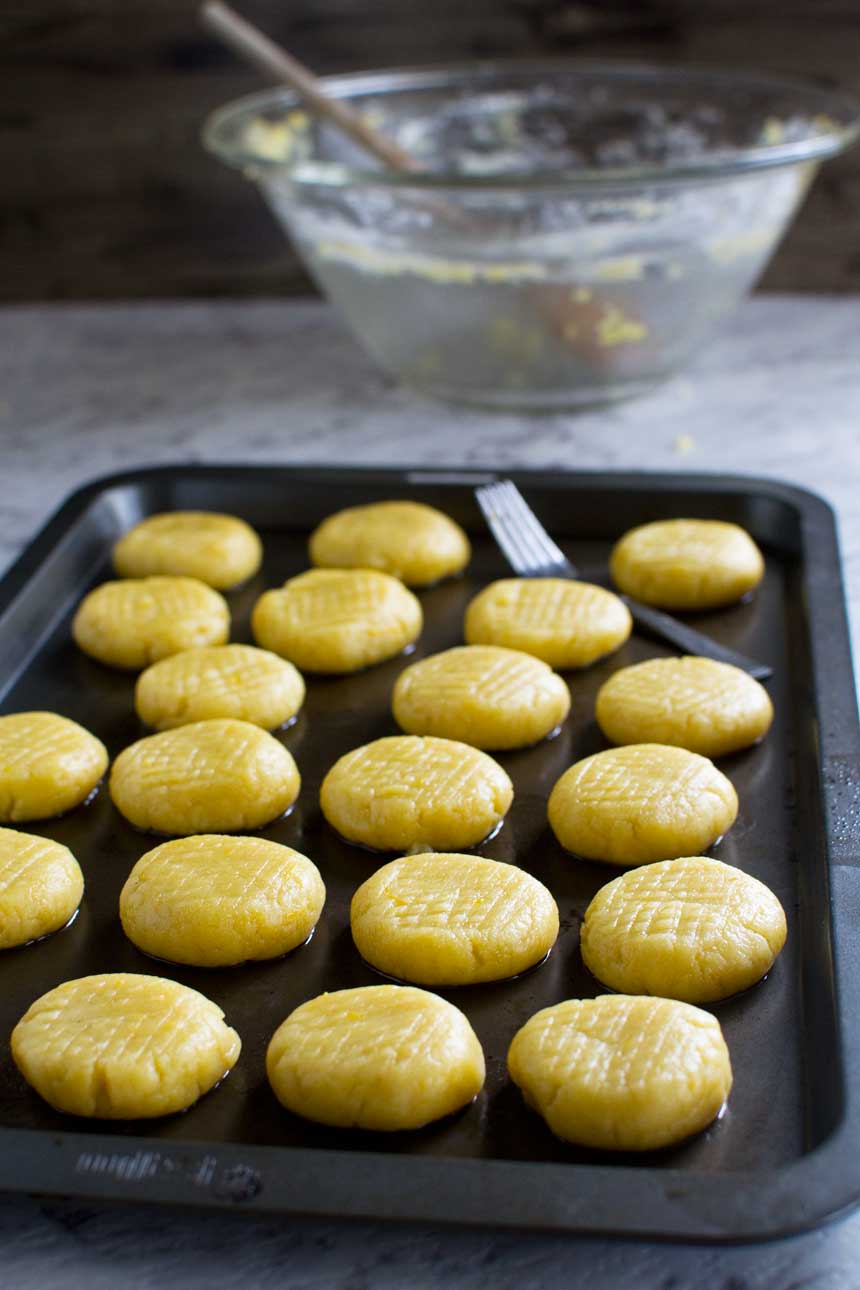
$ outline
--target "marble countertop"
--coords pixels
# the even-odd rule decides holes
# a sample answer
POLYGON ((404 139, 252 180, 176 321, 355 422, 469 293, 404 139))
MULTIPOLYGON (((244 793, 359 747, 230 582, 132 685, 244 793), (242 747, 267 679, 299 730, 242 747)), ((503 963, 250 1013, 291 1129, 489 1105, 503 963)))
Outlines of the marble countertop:
MULTIPOLYGON (((749 301, 706 355, 683 375, 642 400, 575 415, 528 416, 449 409, 392 385, 371 367, 325 306, 317 302, 170 303, 120 306, 16 307, 0 310, 0 567, 9 562, 71 489, 95 476, 140 465, 174 461, 369 464, 711 471, 770 476, 813 489, 834 505, 839 520, 855 658, 860 656, 860 364, 860 298, 768 296, 749 301)), ((89 1290, 279 1286, 291 1290, 448 1286, 521 1290, 587 1284, 593 1290, 779 1290, 857 1290, 860 1214, 792 1241, 739 1249, 659 1245, 214 1214, 194 1214, 9 1198, 0 1200, 0 1290, 52 1290, 86 1284, 89 1290)))

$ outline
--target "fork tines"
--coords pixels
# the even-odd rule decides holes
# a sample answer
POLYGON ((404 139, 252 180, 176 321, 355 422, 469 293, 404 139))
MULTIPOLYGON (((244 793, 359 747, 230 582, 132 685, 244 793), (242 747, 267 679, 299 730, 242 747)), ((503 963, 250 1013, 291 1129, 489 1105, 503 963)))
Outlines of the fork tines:
POLYGON ((475 493, 476 499, 497 542, 515 571, 522 576, 543 576, 554 573, 564 576, 571 576, 571 567, 564 554, 544 529, 512 481, 504 480, 476 488, 475 493))

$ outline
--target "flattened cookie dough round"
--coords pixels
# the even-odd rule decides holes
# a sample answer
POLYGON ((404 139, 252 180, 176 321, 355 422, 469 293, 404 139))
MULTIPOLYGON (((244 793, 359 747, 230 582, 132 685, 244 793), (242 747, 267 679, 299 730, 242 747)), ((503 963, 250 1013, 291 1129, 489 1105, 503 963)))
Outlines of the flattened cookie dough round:
POLYGON ((693 1003, 706 1003, 728 997, 752 986, 768 972, 786 940, 786 917, 779 901, 766 885, 738 869, 706 857, 687 857, 648 865, 623 874, 601 889, 588 907, 581 930, 581 948, 584 964, 603 984, 621 993, 657 995, 693 1003))
POLYGON ((0 828, 0 950, 22 945, 46 936, 64 927, 79 908, 84 888, 84 881, 79 865, 70 851, 57 842, 9 829, 0 828))
POLYGON ((764 560, 758 547, 746 531, 735 524, 709 520, 679 519, 654 522, 632 529, 621 538, 611 552, 610 569, 613 580, 621 591, 645 603, 671 610, 701 610, 717 608, 735 603, 757 586, 764 575, 764 560))
POLYGON ((150 516, 123 535, 113 547, 113 562, 118 576, 138 578, 154 575, 181 575, 193 577, 219 590, 226 590, 241 584, 256 573, 261 563, 262 547, 258 535, 246 522, 235 516, 204 511, 175 511, 150 516))
POLYGON ((407 667, 398 678, 393 691, 392 708, 396 721, 406 733, 429 735, 461 741, 486 750, 512 749, 534 744, 553 732, 567 717, 571 697, 564 681, 541 661, 526 653, 495 646, 467 645, 431 655, 407 667))
POLYGON ((430 737, 392 735, 355 749, 339 759, 324 778, 320 794, 322 813, 335 830, 348 841, 379 850, 451 850, 478 845, 497 829, 512 803, 513 787, 508 775, 492 758, 465 743, 430 737))
POLYGON ((547 888, 530 874, 514 866, 474 856, 454 854, 426 854, 401 858, 382 867, 357 890, 351 902, 351 930, 356 947, 366 962, 383 973, 421 985, 434 986, 468 985, 510 978, 543 961, 555 942, 560 925, 556 903, 547 888))
POLYGON ((226 719, 198 722, 143 738, 125 749, 114 761, 108 784, 113 802, 130 823, 138 829, 177 835, 232 832, 261 828, 283 814, 297 798, 301 779, 293 757, 273 736, 246 722, 226 719))
POLYGON ((591 1000, 569 1000, 538 1012, 516 1033, 508 1054, 508 1071, 529 1105, 540 1113, 556 1137, 584 1146, 612 1150, 642 1151, 666 1147, 699 1132, 715 1119, 728 1097, 733 1082, 729 1054, 718 1021, 706 1011, 672 1000, 615 994, 591 1000))
POLYGON ((649 660, 618 670, 599 690, 596 702, 596 720, 607 739, 616 744, 651 742, 674 745, 714 758, 748 747, 765 737, 773 718, 773 707, 766 689, 751 676, 732 665, 692 656, 649 660))
POLYGON ((230 718, 246 721, 267 730, 277 729, 296 716, 304 700, 305 686, 301 675, 291 663, 270 652, 246 645, 231 644, 184 651, 152 665, 139 676, 135 691, 135 708, 142 722, 158 730, 165 730, 202 720, 230 718))
POLYGON ((287 581, 282 588, 268 591, 259 599, 252 613, 252 632, 259 645, 293 662, 303 670, 319 673, 350 673, 394 657, 418 638, 424 621, 419 601, 397 579, 376 571, 359 568, 346 570, 311 570, 287 581))
POLYGON ((471 551, 465 532, 445 514, 425 504, 409 501, 388 501, 345 509, 327 518, 310 536, 310 563, 322 567, 372 568, 391 574, 410 586, 426 586, 461 571, 469 561, 471 551))
POLYGON ((120 895, 120 918, 126 935, 141 950, 160 959, 203 967, 225 966, 282 956, 305 942, 317 924, 325 899, 325 888, 318 870, 309 859, 288 847, 262 838, 212 835, 200 835, 169 841, 142 856, 131 871, 120 895))
POLYGON ((86 596, 77 610, 72 626, 73 637, 83 652, 103 663, 123 669, 136 670, 181 651, 202 646, 223 644, 229 637, 230 615, 226 602, 219 593, 198 580, 190 578, 156 576, 103 583, 86 596))
POLYGON ((23 712, 0 717, 0 823, 11 823, 48 818, 65 813, 84 802, 97 786, 108 766, 108 753, 101 741, 75 722, 51 712, 23 712))
POLYGON ((66 982, 35 1001, 14 1029, 11 1040, 13 1059, 26 1080, 54 1109, 75 1115, 107 1119, 151 1118, 185 1110, 222 1079, 234 1066, 241 1048, 239 1036, 225 1024, 221 1008, 201 994, 176 982, 153 976, 116 973, 91 976, 66 982))
POLYGON ((517 649, 533 655, 557 670, 583 668, 617 649, 629 638, 632 626, 631 616, 624 602, 611 592, 584 582, 553 578, 516 578, 494 582, 477 595, 466 610, 464 633, 467 644, 491 644, 517 649))
POLYGON ((653 744, 638 744, 601 752, 581 760, 564 773, 553 788, 548 805, 549 822, 562 847, 586 859, 629 866, 696 854, 708 848, 729 829, 736 819, 739 804, 733 785, 708 759, 683 749, 653 744))
POLYGON ((325 993, 298 1007, 276 1031, 267 1050, 267 1075, 276 1096, 286 1108, 305 1118, 336 1127, 389 1131, 414 1129, 459 1110, 475 1098, 483 1086, 485 1067, 481 1046, 464 1013, 436 995, 407 986, 383 985, 325 993))

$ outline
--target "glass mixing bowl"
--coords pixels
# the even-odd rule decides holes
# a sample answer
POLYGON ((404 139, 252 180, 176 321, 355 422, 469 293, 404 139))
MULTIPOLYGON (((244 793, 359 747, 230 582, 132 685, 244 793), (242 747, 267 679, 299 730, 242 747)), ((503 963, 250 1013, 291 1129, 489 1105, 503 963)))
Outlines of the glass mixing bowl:
POLYGON ((634 395, 672 374, 704 343, 761 272, 822 162, 852 143, 860 127, 857 104, 840 94, 773 78, 668 68, 525 61, 366 73, 325 78, 326 92, 347 101, 415 158, 419 172, 386 171, 332 127, 308 116, 290 91, 272 90, 225 105, 207 120, 203 142, 217 156, 255 180, 311 273, 368 353, 399 380, 449 400, 510 408, 563 408, 634 395))

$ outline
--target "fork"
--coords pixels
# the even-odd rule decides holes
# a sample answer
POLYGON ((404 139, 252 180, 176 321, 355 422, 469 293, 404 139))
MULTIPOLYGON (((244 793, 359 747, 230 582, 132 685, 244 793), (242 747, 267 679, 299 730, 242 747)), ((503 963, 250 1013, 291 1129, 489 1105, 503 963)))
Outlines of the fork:
MULTIPOLYGON (((476 500, 498 545, 515 572, 520 576, 579 579, 579 572, 547 533, 512 481, 504 480, 475 488, 476 500)), ((622 595, 636 626, 646 634, 665 641, 683 652, 734 665, 761 681, 772 677, 772 668, 723 645, 670 615, 622 595)))

